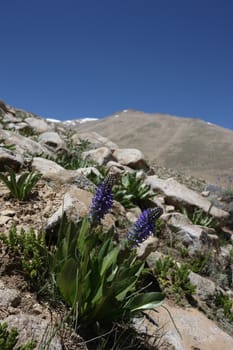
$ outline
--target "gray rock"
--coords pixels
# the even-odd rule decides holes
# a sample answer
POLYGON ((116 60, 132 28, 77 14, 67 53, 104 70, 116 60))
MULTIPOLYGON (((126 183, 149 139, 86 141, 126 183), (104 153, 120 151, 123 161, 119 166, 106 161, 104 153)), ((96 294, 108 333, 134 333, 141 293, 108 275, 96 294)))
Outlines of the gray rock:
POLYGON ((198 274, 191 271, 189 275, 190 282, 196 287, 196 291, 194 296, 192 297, 196 298, 196 296, 201 300, 205 301, 208 300, 210 296, 213 296, 216 292, 217 288, 215 283, 209 279, 201 276, 198 274))
POLYGON ((66 170, 64 168, 55 162, 54 161, 39 157, 34 157, 31 165, 33 170, 35 170, 43 174, 50 172, 53 173, 57 173, 60 171, 66 170))
POLYGON ((30 340, 36 340, 37 342, 36 350, 42 349, 43 346, 48 342, 49 345, 46 346, 46 349, 53 350, 62 350, 62 346, 61 341, 56 335, 52 336, 53 334, 55 325, 53 326, 46 320, 41 317, 22 313, 23 314, 12 315, 8 316, 2 321, 7 323, 9 329, 16 327, 18 332, 18 339, 17 346, 19 346, 26 343, 30 340), (51 335, 52 339, 50 340, 51 335))
POLYGON ((5 114, 3 118, 3 122, 6 123, 18 123, 19 121, 13 114, 8 112, 8 113, 5 114))
POLYGON ((41 154, 51 155, 51 151, 50 153, 47 148, 34 141, 29 138, 8 130, 6 130, 0 129, 0 139, 4 140, 5 144, 9 145, 11 144, 15 145, 16 149, 16 151, 22 154, 26 152, 32 155, 36 155, 41 154))
POLYGON ((22 156, 18 153, 14 151, 12 151, 2 147, 0 147, 0 171, 6 171, 5 165, 13 169, 17 172, 22 166, 24 162, 24 160, 22 156))
POLYGON ((92 174, 90 173, 97 175, 95 176, 100 176, 100 174, 98 170, 94 167, 88 167, 86 168, 82 168, 75 170, 70 170, 64 169, 56 171, 53 171, 43 172, 43 176, 42 178, 50 183, 53 183, 58 185, 71 184, 75 185, 79 188, 89 190, 94 190, 96 186, 85 176, 92 174))
MULTIPOLYGON (((164 335, 160 343, 165 344, 158 349, 166 350, 170 349, 181 350, 188 350, 195 349, 208 350, 233 349, 233 338, 231 337, 217 326, 213 321, 209 319, 202 313, 196 309, 190 307, 186 309, 171 305, 165 302, 164 304, 170 313, 170 316, 165 309, 160 307, 155 310, 158 312, 146 311, 154 321, 161 328, 164 335)), ((155 331, 155 326, 145 318, 144 324, 149 332, 155 331)))
POLYGON ((133 169, 139 170, 142 169, 146 171, 149 170, 149 167, 142 152, 140 150, 132 148, 128 148, 126 149, 118 149, 113 152, 113 155, 120 164, 125 165, 133 169))
POLYGON ((87 214, 89 210, 93 196, 90 192, 76 188, 75 186, 71 186, 70 190, 64 195, 63 202, 56 212, 48 219, 45 229, 47 233, 48 232, 53 231, 53 228, 58 226, 64 212, 70 220, 76 222, 81 217, 87 214))
POLYGON ((40 144, 44 145, 44 146, 48 147, 48 149, 53 151, 55 152, 58 150, 64 149, 65 148, 65 144, 64 140, 60 137, 58 133, 54 132, 50 131, 52 132, 45 132, 41 134, 40 134, 38 139, 40 144))
POLYGON ((0 283, 0 307, 3 308, 7 308, 11 306, 13 307, 17 307, 20 303, 21 298, 20 291, 16 289, 12 289, 5 287, 4 283, 1 280, 0 283))
POLYGON ((82 133, 78 133, 73 135, 72 138, 73 142, 77 144, 77 145, 81 144, 81 140, 86 140, 90 142, 92 146, 92 147, 96 148, 103 147, 103 146, 108 148, 112 151, 118 148, 118 146, 107 138, 102 136, 95 132, 84 132, 82 133))
POLYGON ((27 118, 23 121, 26 123, 32 128, 33 128, 36 133, 41 133, 45 132, 49 130, 52 130, 52 126, 49 124, 43 119, 38 118, 34 117, 31 117, 27 118))
POLYGON ((105 147, 101 147, 96 149, 84 152, 82 154, 83 159, 90 159, 97 163, 97 164, 101 166, 106 164, 110 161, 115 159, 112 154, 112 153, 109 148, 105 147))
POLYGON ((208 235, 209 229, 198 225, 193 225, 188 218, 184 215, 180 213, 175 212, 163 215, 163 219, 167 224, 171 231, 175 233, 176 237, 188 248, 190 255, 194 255, 198 252, 203 252, 203 250, 210 250, 211 241, 208 235))
POLYGON ((218 219, 223 221, 227 220, 229 214, 226 212, 218 208, 213 206, 211 208, 211 203, 205 198, 196 192, 192 190, 181 184, 172 178, 165 180, 160 179, 156 175, 148 176, 145 182, 151 186, 153 190, 161 192, 165 197, 166 204, 170 204, 181 209, 184 207, 198 208, 202 209, 205 213, 209 213, 214 217, 218 219))

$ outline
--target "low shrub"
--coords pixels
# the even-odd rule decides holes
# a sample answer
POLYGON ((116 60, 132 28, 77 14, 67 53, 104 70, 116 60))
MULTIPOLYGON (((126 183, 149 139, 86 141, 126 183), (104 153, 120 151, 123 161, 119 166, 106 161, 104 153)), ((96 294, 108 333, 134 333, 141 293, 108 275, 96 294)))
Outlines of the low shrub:
POLYGON ((44 233, 37 235, 32 227, 27 233, 23 228, 18 233, 15 225, 7 234, 2 233, 0 236, 0 240, 4 243, 6 252, 12 259, 17 268, 25 277, 29 282, 31 287, 39 293, 39 291, 43 286, 46 282, 49 275, 49 254, 50 254, 46 245, 45 237, 44 233))

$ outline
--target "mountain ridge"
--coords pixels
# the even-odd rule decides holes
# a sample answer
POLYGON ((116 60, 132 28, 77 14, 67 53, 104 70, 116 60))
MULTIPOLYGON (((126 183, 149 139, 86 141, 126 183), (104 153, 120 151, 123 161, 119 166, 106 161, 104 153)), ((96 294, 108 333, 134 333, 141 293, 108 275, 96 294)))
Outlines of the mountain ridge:
POLYGON ((166 114, 150 114, 138 111, 127 110, 127 111, 118 112, 110 116, 78 126, 78 131, 85 132, 95 131, 117 143, 121 147, 133 147, 141 149, 152 164, 158 164, 165 167, 178 169, 195 176, 202 177, 209 181, 216 182, 218 177, 222 177, 225 181, 232 174, 233 168, 233 161, 232 157, 233 147, 233 131, 199 119, 173 116, 166 114))

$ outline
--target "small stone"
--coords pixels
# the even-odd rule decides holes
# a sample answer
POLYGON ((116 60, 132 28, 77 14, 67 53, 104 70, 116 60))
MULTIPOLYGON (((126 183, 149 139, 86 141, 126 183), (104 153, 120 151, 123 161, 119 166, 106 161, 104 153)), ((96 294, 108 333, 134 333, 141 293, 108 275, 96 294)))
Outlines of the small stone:
POLYGON ((32 308, 33 314, 37 315, 42 314, 43 310, 42 306, 38 303, 37 303, 33 305, 32 308))
POLYGON ((12 217, 17 213, 15 211, 10 209, 6 209, 6 210, 1 211, 1 215, 3 216, 7 216, 12 217))
POLYGON ((210 191, 203 191, 202 193, 201 191, 201 195, 204 197, 208 197, 210 193, 210 191))
POLYGON ((0 288, 0 307, 7 307, 11 306, 15 308, 16 307, 20 304, 21 297, 20 295, 20 291, 15 289, 11 289, 6 287, 5 286, 1 281, 0 288))
POLYGON ((9 216, 0 216, 0 226, 7 224, 10 220, 11 220, 9 216))
POLYGON ((172 205, 167 205, 165 210, 167 213, 174 212, 175 211, 175 207, 172 205))

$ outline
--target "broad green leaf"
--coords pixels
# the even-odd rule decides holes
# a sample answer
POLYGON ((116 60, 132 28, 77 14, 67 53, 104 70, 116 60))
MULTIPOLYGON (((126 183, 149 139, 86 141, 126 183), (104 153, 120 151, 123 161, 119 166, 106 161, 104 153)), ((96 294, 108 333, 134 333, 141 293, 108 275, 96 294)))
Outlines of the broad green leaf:
POLYGON ((126 296, 128 292, 133 290, 137 281, 138 278, 135 276, 133 276, 115 283, 114 288, 114 294, 116 295, 116 299, 119 301, 123 301, 123 300, 126 296))
POLYGON ((111 242, 111 238, 108 238, 103 244, 100 250, 99 249, 98 258, 98 262, 101 263, 104 258, 104 257, 107 253, 109 251, 109 247, 111 242))
POLYGON ((89 234, 90 228, 90 224, 87 217, 83 218, 81 227, 79 233, 77 242, 77 246, 78 250, 82 253, 85 249, 85 245, 87 237, 88 232, 89 234))
POLYGON ((131 312, 135 312, 141 310, 152 309, 161 306, 164 300, 164 296, 162 293, 158 292, 152 292, 148 293, 144 293, 138 294, 133 297, 123 306, 129 308, 131 312))
POLYGON ((100 275, 100 276, 104 276, 103 275, 110 266, 117 262, 117 258, 119 251, 119 247, 117 246, 104 257, 101 268, 100 275))
POLYGON ((60 273, 57 274, 57 279, 56 277, 58 287, 64 299, 69 305, 73 306, 76 302, 76 298, 78 286, 77 273, 78 273, 77 268, 78 267, 76 261, 72 258, 68 260, 67 260, 63 266, 60 272, 60 273))

